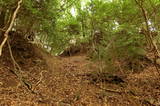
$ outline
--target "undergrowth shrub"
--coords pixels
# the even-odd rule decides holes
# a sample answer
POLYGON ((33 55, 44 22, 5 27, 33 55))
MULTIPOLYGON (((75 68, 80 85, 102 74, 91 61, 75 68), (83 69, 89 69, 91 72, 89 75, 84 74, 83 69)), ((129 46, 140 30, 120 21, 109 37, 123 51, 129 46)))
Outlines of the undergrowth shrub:
POLYGON ((123 30, 123 29, 116 32, 112 33, 112 36, 104 36, 104 38, 99 45, 96 45, 96 50, 92 51, 90 55, 92 55, 92 59, 95 61, 100 60, 104 62, 105 66, 103 69, 104 70, 108 72, 112 72, 112 73, 121 69, 126 70, 131 70, 133 71, 142 70, 143 66, 140 61, 146 56, 146 52, 144 48, 145 42, 146 44, 144 36, 140 35, 138 32, 138 31, 132 29, 128 30, 123 30))

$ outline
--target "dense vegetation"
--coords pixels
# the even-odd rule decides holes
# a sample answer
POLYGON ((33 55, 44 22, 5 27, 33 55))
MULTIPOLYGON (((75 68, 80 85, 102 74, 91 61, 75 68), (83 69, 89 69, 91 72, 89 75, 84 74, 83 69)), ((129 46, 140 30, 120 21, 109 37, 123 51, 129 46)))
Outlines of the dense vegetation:
MULTIPOLYGON (((101 63, 99 69, 104 75, 103 71, 107 72, 122 71, 128 70, 131 71, 143 70, 146 66, 146 64, 154 64, 158 71, 158 65, 160 65, 159 54, 160 43, 159 34, 160 25, 159 21, 160 21, 160 0, 22 0, 20 7, 16 16, 15 20, 12 19, 14 13, 20 0, 0 0, 0 45, 4 39, 4 35, 9 26, 12 21, 14 21, 13 25, 10 32, 14 32, 19 33, 29 42, 39 46, 51 54, 56 56, 60 56, 69 51, 74 53, 82 51, 85 52, 91 61, 95 61, 101 63)), ((14 36, 9 35, 9 39, 14 36)))
MULTIPOLYGON (((23 0, 22 5, 17 17, 13 28, 11 29, 14 30, 19 31, 25 35, 23 36, 33 36, 36 43, 40 43, 44 47, 49 49, 47 50, 54 54, 58 54, 71 44, 71 41, 76 41, 76 44, 87 42, 91 44, 91 48, 96 49, 101 56, 111 55, 112 51, 117 52, 121 54, 114 54, 118 56, 120 55, 126 55, 143 54, 142 52, 146 45, 145 35, 147 31, 147 26, 145 22, 147 21, 150 29, 154 34, 154 40, 158 40, 158 36, 159 24, 159 15, 158 13, 160 4, 158 0, 145 0, 147 1, 139 0, 112 0, 114 1, 106 0, 93 0, 89 1, 83 0, 66 0, 62 1, 54 0, 23 0), (141 6, 143 9, 147 16, 147 20, 145 20, 145 17, 142 10, 141 12, 141 6)), ((6 0, 0 0, 1 10, 1 14, 0 16, 1 20, 0 24, 0 28, 6 30, 9 20, 13 13, 17 5, 17 0, 13 0, 10 2, 6 0)))

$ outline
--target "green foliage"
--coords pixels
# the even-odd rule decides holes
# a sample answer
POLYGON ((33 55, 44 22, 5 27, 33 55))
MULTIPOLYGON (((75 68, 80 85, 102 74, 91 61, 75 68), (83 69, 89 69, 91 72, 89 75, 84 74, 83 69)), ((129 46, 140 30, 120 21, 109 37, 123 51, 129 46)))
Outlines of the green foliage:
MULTIPOLYGON (((144 35, 140 34, 140 30, 145 24, 143 16, 135 1, 136 0, 115 0, 111 1, 101 0, 61 0, 63 1, 57 0, 23 0, 23 3, 18 15, 16 23, 18 23, 14 27, 16 30, 20 29, 26 32, 34 32, 38 39, 46 49, 48 49, 51 53, 56 54, 62 52, 66 48, 68 48, 71 44, 70 43, 71 39, 76 41, 75 45, 78 45, 82 43, 86 43, 90 44, 90 48, 92 49, 92 54, 95 59, 99 59, 106 62, 109 66, 114 65, 115 61, 119 60, 128 59, 128 58, 133 59, 146 55, 146 51, 144 50, 146 43, 144 35), (99 40, 99 43, 95 43, 96 40, 99 40)), ((159 32, 159 22, 160 17, 159 10, 160 4, 159 0, 147 0, 143 2, 143 5, 146 10, 151 24, 150 27, 154 29, 154 31, 159 32)), ((8 14, 12 14, 13 8, 11 8, 16 6, 17 0, 11 0, 13 1, 5 0, 0 0, 0 7, 8 7, 4 9, 9 10, 8 14)), ((158 37, 155 37, 155 38, 158 43, 158 37)))
POLYGON ((118 1, 108 2, 104 2, 96 0, 91 4, 94 4, 92 11, 93 11, 92 18, 94 25, 94 27, 97 31, 97 29, 101 30, 103 35, 103 39, 100 44, 96 45, 96 48, 92 54, 94 58, 105 62, 106 64, 106 68, 109 70, 116 70, 117 65, 116 62, 124 60, 124 61, 128 60, 128 62, 131 61, 137 60, 138 58, 142 56, 142 57, 146 55, 146 50, 144 49, 146 45, 145 38, 145 36, 140 34, 139 30, 140 30, 143 23, 144 23, 144 19, 141 15, 140 11, 134 1, 130 0, 128 0, 121 2, 117 0, 118 1))

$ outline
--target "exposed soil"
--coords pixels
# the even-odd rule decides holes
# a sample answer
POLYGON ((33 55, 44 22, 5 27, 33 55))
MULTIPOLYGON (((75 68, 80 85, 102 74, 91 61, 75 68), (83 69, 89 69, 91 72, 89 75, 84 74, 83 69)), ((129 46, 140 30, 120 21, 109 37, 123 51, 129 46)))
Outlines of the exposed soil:
POLYGON ((12 49, 16 60, 21 67, 23 76, 28 82, 28 83, 32 85, 32 89, 34 93, 30 92, 25 86, 21 84, 18 78, 13 73, 14 70, 7 47, 4 49, 3 55, 0 59, 0 105, 3 106, 65 106, 139 106, 143 105, 150 106, 160 106, 160 81, 158 77, 158 74, 153 65, 146 67, 143 71, 136 73, 132 73, 125 75, 118 74, 113 76, 109 75, 105 73, 96 74, 99 67, 98 63, 91 62, 85 54, 79 54, 74 56, 66 57, 54 57, 44 51, 43 50, 24 41, 18 41, 21 45, 12 43, 12 49))

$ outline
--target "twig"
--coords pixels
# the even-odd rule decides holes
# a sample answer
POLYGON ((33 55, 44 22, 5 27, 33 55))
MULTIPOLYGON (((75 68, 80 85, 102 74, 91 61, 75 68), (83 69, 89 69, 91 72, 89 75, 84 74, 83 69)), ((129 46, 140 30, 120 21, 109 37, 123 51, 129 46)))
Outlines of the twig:
POLYGON ((116 90, 108 89, 99 87, 99 89, 103 90, 107 92, 119 94, 123 94, 124 92, 116 90))
POLYGON ((0 57, 2 55, 2 51, 3 47, 5 44, 8 38, 8 34, 12 27, 13 27, 14 21, 18 12, 18 10, 19 10, 21 6, 22 0, 19 0, 18 3, 18 5, 16 9, 13 14, 10 24, 8 28, 4 34, 4 38, 0 46, 0 57))
POLYGON ((4 32, 7 31, 2 28, 0 28, 0 31, 4 32))
POLYGON ((43 77, 43 72, 47 72, 46 71, 42 71, 40 74, 40 78, 38 82, 36 83, 34 88, 32 90, 34 91, 37 86, 42 82, 44 75, 43 77))

